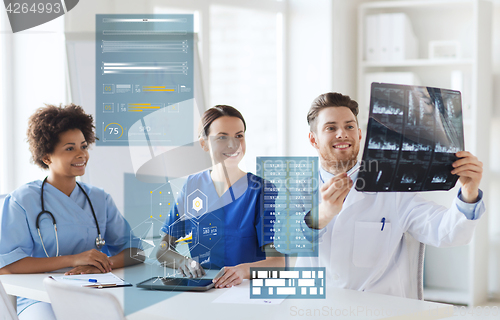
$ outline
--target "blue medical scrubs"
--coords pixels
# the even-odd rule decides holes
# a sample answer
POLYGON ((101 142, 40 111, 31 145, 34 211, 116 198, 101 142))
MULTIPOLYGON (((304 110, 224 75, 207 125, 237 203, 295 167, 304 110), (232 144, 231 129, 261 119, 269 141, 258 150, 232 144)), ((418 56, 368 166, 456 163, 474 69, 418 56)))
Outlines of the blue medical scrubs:
POLYGON ((273 226, 275 221, 271 212, 263 209, 263 187, 270 188, 274 187, 271 183, 259 177, 249 173, 236 182, 219 198, 210 175, 209 170, 189 176, 178 197, 176 204, 172 209, 162 228, 162 231, 178 239, 179 243, 184 242, 188 244, 192 258, 196 260, 205 268, 213 269, 264 260, 266 256, 262 249, 264 245, 272 243, 274 234, 269 226, 273 226))
MULTIPOLYGON (((41 204, 40 197, 42 181, 35 181, 22 186, 6 197, 2 210, 0 232, 0 268, 6 266, 26 257, 46 257, 36 226, 37 215, 41 212, 41 204)), ((97 230, 90 206, 83 192, 76 185, 69 197, 65 194, 47 182, 44 187, 44 208, 53 214, 57 224, 59 247, 59 255, 69 255, 81 253, 92 249, 96 249, 95 242, 97 235, 97 230)), ((80 183, 88 195, 93 205, 101 233, 106 242, 106 246, 111 255, 115 255, 127 248, 134 247, 140 248, 140 240, 132 235, 130 226, 119 212, 110 195, 100 189, 84 183, 80 183)), ((40 218, 40 230, 47 253, 53 258, 56 254, 56 244, 55 233, 51 216, 44 213, 40 218)), ((22 298, 18 298, 18 313, 36 301, 22 298)))

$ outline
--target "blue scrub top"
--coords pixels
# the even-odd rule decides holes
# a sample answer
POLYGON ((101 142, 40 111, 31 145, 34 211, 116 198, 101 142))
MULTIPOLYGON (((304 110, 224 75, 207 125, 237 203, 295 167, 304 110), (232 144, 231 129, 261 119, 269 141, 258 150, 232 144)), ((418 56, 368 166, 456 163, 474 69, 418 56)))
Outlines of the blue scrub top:
POLYGON ((206 269, 212 269, 264 260, 266 256, 262 250, 263 246, 273 242, 274 233, 270 226, 274 226, 275 219, 269 210, 264 210, 263 203, 263 187, 274 189, 274 185, 267 181, 250 173, 238 180, 219 198, 210 175, 210 170, 197 174, 189 176, 178 197, 175 205, 172 209, 161 230, 166 233, 178 239, 179 243, 186 242, 189 246, 191 257, 196 260, 206 269))
MULTIPOLYGON (((41 202, 40 197, 42 181, 38 180, 24 185, 17 189, 6 197, 2 209, 0 232, 0 268, 27 257, 46 257, 36 227, 36 219, 41 210, 41 202)), ((45 209, 51 212, 56 220, 59 243, 59 255, 68 255, 77 254, 92 249, 96 249, 95 242, 97 235, 97 230, 90 206, 83 192, 76 185, 69 197, 65 194, 47 182, 44 187, 44 203, 45 209)), ((110 195, 100 189, 84 183, 80 183, 90 198, 98 221, 100 230, 110 254, 115 255, 127 248, 134 247, 140 248, 140 239, 132 235, 130 226, 118 210, 110 195)), ((44 214, 39 218, 40 230, 48 255, 53 258, 56 254, 56 243, 53 222, 49 214, 44 214)), ((22 311, 27 305, 18 304, 18 312, 22 311)))

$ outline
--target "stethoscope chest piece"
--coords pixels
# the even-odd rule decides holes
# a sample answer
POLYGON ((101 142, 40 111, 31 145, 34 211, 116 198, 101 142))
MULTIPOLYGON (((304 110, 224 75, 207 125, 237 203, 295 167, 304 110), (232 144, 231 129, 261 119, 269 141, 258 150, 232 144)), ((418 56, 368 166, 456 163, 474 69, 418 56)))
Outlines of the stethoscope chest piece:
POLYGON ((95 238, 95 243, 97 248, 100 249, 105 245, 105 240, 103 239, 102 238, 100 233, 96 239, 95 238))

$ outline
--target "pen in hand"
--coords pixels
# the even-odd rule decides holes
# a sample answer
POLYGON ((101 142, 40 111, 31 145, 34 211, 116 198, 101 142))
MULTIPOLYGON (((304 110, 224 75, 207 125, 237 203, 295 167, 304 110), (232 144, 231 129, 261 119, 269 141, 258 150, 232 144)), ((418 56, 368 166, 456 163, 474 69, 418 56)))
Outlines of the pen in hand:
MULTIPOLYGON (((350 177, 359 170, 361 166, 358 166, 358 167, 354 169, 349 173, 348 172, 347 176, 350 177)), ((346 197, 345 199, 344 197, 343 203, 344 203, 346 198, 348 197, 346 195, 346 197)))
POLYGON ((349 173, 348 176, 350 177, 359 170, 361 166, 358 166, 358 167, 352 170, 353 171, 349 173))

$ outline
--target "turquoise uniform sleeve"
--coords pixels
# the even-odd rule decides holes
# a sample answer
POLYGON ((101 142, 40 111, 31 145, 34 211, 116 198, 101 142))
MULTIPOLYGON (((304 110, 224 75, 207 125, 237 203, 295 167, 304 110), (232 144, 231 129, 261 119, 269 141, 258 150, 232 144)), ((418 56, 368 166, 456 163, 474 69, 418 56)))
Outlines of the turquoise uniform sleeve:
POLYGON ((27 221, 26 213, 22 206, 13 199, 11 195, 8 195, 5 199, 2 209, 0 232, 0 268, 2 268, 24 258, 31 256, 33 249, 33 242, 31 237, 30 232, 27 221))

